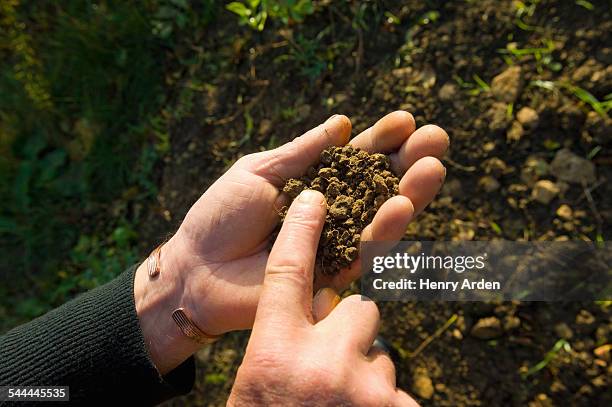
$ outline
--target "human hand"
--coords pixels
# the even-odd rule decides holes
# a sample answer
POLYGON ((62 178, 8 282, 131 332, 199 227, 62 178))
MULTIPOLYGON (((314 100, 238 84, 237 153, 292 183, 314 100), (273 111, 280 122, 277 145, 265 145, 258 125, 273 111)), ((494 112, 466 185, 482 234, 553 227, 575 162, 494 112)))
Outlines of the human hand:
POLYGON ((319 238, 324 224, 326 209, 323 195, 319 192, 306 190, 292 203, 269 257, 253 329, 242 364, 239 369, 228 403, 232 406, 276 405, 281 406, 303 405, 416 406, 416 402, 396 386, 395 367, 387 354, 371 346, 379 329, 379 314, 376 305, 368 299, 355 295, 345 298, 324 318, 311 311, 317 307, 312 298, 314 265, 319 238))
MULTIPOLYGON (((252 327, 268 255, 269 237, 277 225, 279 208, 286 204, 286 197, 280 193, 286 179, 299 176, 317 161, 321 151, 332 145, 345 145, 349 140, 352 125, 346 116, 336 115, 293 141, 273 150, 247 155, 239 160, 203 194, 190 210, 177 232, 161 249, 161 274, 154 280, 150 280, 143 265, 137 272, 135 282, 136 307, 152 358, 162 372, 170 370, 198 349, 198 345, 185 340, 169 317, 171 310, 181 306, 187 309, 195 323, 208 334, 218 334, 252 327)), ((389 154, 394 172, 401 177, 399 195, 390 199, 380 207, 373 221, 363 231, 361 240, 399 240, 404 233, 408 222, 432 200, 443 182, 445 170, 439 160, 448 148, 448 135, 437 126, 428 125, 415 130, 414 118, 408 112, 397 111, 389 114, 350 141, 351 145, 369 151, 389 154)), ((332 277, 324 275, 317 279, 317 287, 328 286, 341 290, 359 276, 359 261, 332 277)))

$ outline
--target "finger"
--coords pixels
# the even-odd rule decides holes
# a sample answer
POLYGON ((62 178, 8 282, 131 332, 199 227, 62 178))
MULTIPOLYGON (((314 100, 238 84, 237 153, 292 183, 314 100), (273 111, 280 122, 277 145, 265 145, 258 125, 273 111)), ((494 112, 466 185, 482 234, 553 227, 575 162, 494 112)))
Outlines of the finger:
POLYGON ((309 321, 311 316, 312 290, 312 283, 314 264, 319 240, 325 219, 326 207, 323 195, 316 191, 306 189, 294 201, 290 207, 267 262, 263 285, 255 321, 255 327, 276 321, 281 325, 287 322, 309 321))
POLYGON ((350 347, 354 347, 364 355, 367 355, 379 329, 380 319, 378 308, 374 302, 366 297, 358 295, 352 295, 342 300, 330 314, 323 320, 318 323, 322 329, 329 329, 338 332, 342 332, 342 337, 337 339, 347 341, 350 347))
POLYGON ((370 362, 371 368, 378 372, 387 380, 390 385, 394 388, 396 387, 396 371, 395 366, 392 360, 388 354, 380 348, 372 347, 366 356, 370 362))
POLYGON ((413 216, 415 210, 412 201, 404 195, 397 195, 387 200, 379 209, 375 215, 371 223, 365 227, 361 235, 361 241, 383 241, 388 240, 395 241, 400 239, 404 234, 409 223, 413 216))
POLYGON ((396 111, 386 115, 369 128, 364 131, 351 140, 350 144, 355 147, 358 147, 370 153, 378 152, 379 153, 387 153, 398 149, 410 135, 414 132, 416 127, 414 119, 410 113, 403 111, 396 111))
POLYGON ((318 291, 313 299, 312 310, 313 315, 313 319, 315 323, 320 321, 327 317, 331 312, 337 305, 341 300, 341 299, 333 288, 325 287, 318 291))
POLYGON ((440 127, 433 125, 426 125, 416 130, 401 146, 397 152, 389 155, 393 171, 397 174, 402 174, 416 162, 423 157, 430 156, 440 159, 444 156, 450 144, 450 140, 446 132, 440 127))
MULTIPOLYGON (((361 234, 361 241, 390 241, 392 242, 400 240, 405 233, 407 227, 414 215, 414 208, 410 199, 402 195, 398 195, 389 199, 380 207, 371 223, 365 227, 361 234)), ((343 291, 353 281, 360 277, 361 273, 361 261, 359 257, 350 267, 331 277, 323 276, 317 276, 319 282, 333 287, 339 292, 343 291)))
POLYGON ((425 157, 420 159, 412 165, 400 180, 399 189, 400 194, 409 198, 414 206, 415 214, 420 213, 433 199, 443 184, 446 174, 446 170, 442 164, 437 158, 431 157, 425 157))
POLYGON ((410 396, 407 393, 400 389, 396 389, 396 396, 394 400, 393 406, 402 407, 420 407, 418 403, 410 396))
POLYGON ((320 154, 327 147, 344 145, 348 142, 351 131, 351 123, 347 116, 341 115, 334 115, 322 124, 278 148, 251 156, 248 164, 252 172, 263 177, 271 183, 279 187, 283 186, 287 179, 302 176, 310 166, 318 162, 320 154))

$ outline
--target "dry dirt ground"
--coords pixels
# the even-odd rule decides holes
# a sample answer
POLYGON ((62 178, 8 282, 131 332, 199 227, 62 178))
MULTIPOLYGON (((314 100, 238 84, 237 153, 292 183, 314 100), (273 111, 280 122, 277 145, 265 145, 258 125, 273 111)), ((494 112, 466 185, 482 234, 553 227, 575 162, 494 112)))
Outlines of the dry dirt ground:
MULTIPOLYGON (((385 2, 385 8, 402 21, 398 25, 382 20, 355 25, 351 5, 328 5, 296 26, 256 34, 221 19, 210 27, 202 45, 226 61, 222 70, 203 78, 209 85, 193 107, 191 117, 175 124, 171 137, 172 150, 161 169, 159 202, 152 212, 151 242, 173 231, 196 198, 241 155, 282 144, 319 123, 333 113, 343 113, 352 118, 355 135, 389 111, 403 109, 413 113, 418 124, 435 123, 448 130, 452 144, 444 163, 448 171, 444 190, 406 232, 410 239, 505 239, 509 240, 610 239, 612 214, 611 119, 580 99, 575 87, 586 90, 602 102, 612 91, 612 22, 609 1, 592 1, 593 11, 571 1, 539 1, 532 16, 518 13, 515 1, 482 1, 459 2, 429 1, 385 2), (298 57, 303 54, 314 55, 324 64, 319 76, 304 71, 321 67, 298 57), (317 39, 315 52, 307 50, 304 38, 317 39), (279 63, 286 54, 294 55, 294 65, 279 63)), ((410 391, 424 405, 461 406, 493 406, 612 405, 610 344, 612 335, 609 303, 521 303, 382 303, 382 335, 399 350, 398 385, 410 391), (414 356, 413 351, 438 331, 431 343, 414 356), (483 324, 488 326, 487 336, 478 334, 483 324)), ((198 377, 194 392, 167 405, 223 405, 248 339, 248 333, 233 333, 198 354, 198 377)))

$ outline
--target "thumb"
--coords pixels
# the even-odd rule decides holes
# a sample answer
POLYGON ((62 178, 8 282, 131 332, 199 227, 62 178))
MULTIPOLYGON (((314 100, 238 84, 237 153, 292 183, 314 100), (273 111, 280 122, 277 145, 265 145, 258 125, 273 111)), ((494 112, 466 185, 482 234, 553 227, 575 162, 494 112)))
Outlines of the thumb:
POLYGON ((264 177, 271 183, 277 186, 282 186, 287 179, 297 177, 305 173, 310 166, 318 162, 320 154, 326 148, 332 146, 341 146, 346 144, 350 137, 352 127, 349 118, 343 115, 333 115, 327 121, 289 142, 275 149, 263 153, 261 163, 256 170, 258 174, 264 177))
POLYGON ((254 325, 254 332, 263 325, 272 324, 279 326, 285 326, 292 323, 310 323, 312 296, 313 272, 319 240, 325 219, 326 211, 325 199, 321 193, 313 190, 304 190, 293 202, 289 209, 267 262, 262 291, 259 302, 254 325))

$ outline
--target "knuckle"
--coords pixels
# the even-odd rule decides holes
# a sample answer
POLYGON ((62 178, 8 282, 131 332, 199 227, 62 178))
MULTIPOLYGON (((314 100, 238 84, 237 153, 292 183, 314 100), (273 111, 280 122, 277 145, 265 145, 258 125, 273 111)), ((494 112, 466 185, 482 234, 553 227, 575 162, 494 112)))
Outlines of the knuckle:
POLYGON ((309 205, 299 205, 299 207, 293 208, 284 220, 284 225, 282 226, 289 228, 297 233, 308 232, 316 229, 320 223, 319 219, 312 214, 317 210, 309 205))
POLYGON ((366 316, 377 321, 380 320, 380 312, 376 303, 369 298, 361 295, 356 294, 348 297, 343 301, 348 301, 348 305, 359 308, 359 312, 365 316, 366 316))
POLYGON ((306 266, 298 263, 283 262, 281 263, 267 265, 266 272, 267 278, 283 282, 289 283, 292 285, 308 285, 307 277, 308 275, 306 266))

